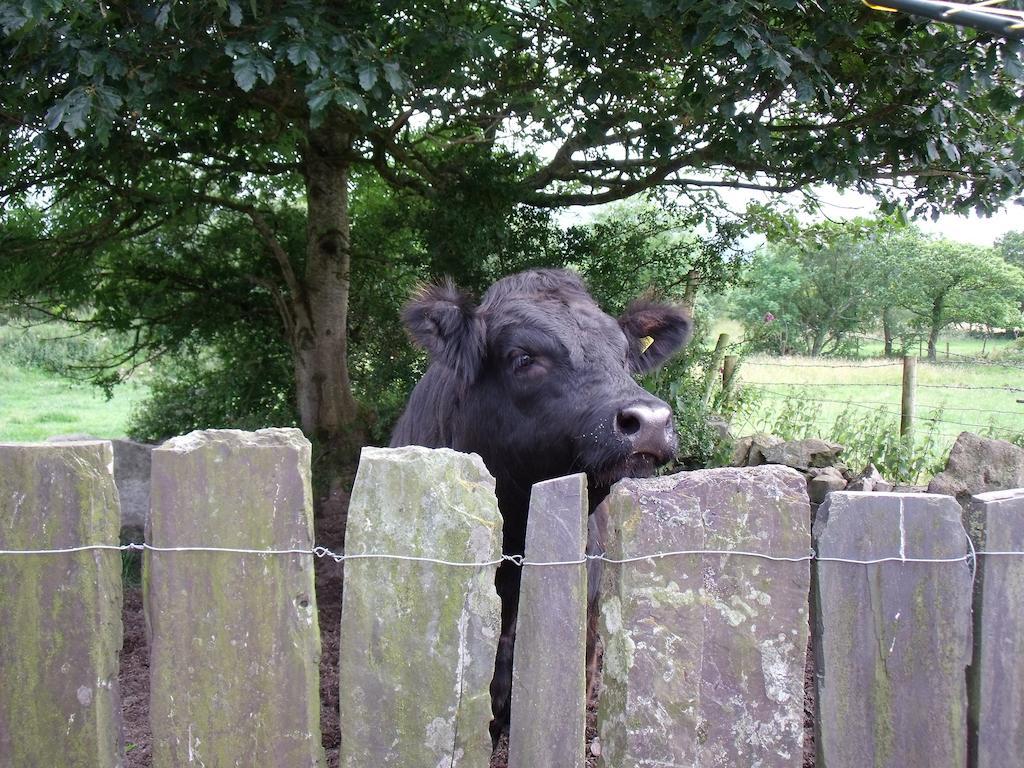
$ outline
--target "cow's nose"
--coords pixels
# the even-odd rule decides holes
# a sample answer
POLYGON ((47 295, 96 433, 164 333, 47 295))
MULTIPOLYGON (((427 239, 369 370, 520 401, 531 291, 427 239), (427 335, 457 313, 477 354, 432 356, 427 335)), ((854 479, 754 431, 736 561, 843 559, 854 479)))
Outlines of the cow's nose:
POLYGON ((671 410, 665 405, 634 404, 619 411, 615 423, 616 432, 630 442, 633 453, 645 453, 663 459, 673 451, 674 435, 671 410))

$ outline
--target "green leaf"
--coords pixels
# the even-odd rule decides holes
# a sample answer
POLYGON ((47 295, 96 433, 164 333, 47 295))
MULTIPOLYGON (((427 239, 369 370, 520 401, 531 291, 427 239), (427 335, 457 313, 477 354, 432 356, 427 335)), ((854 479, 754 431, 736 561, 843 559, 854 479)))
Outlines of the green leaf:
POLYGON ((111 116, 121 107, 123 100, 120 94, 113 89, 107 86, 98 86, 95 90, 95 100, 101 112, 107 115, 111 116))
POLYGON ((232 58, 236 58, 249 55, 251 52, 251 47, 248 43, 236 41, 228 41, 224 47, 225 54, 232 58))
POLYGON ((340 105, 347 108, 356 110, 363 113, 367 112, 366 104, 363 98, 358 93, 346 88, 341 88, 336 91, 334 99, 340 105))
POLYGON ((773 60, 773 67, 778 74, 780 79, 785 79, 791 74, 792 68, 788 61, 780 54, 776 54, 773 60))
POLYGON ((305 51, 304 60, 308 69, 311 74, 317 74, 321 69, 321 61, 316 51, 311 48, 307 48, 305 51))
POLYGON ((953 163, 959 163, 960 159, 960 153, 956 145, 944 140, 941 142, 941 146, 948 159, 953 163))
POLYGON ((402 74, 400 66, 397 62, 388 62, 383 65, 384 77, 394 92, 400 94, 404 93, 407 89, 407 84, 405 79, 402 74))
POLYGON ((308 98, 307 104, 311 112, 319 112, 332 100, 332 92, 329 90, 324 90, 316 93, 308 98))
POLYGON ((268 85, 272 83, 275 77, 275 69, 272 62, 263 57, 255 57, 253 62, 259 77, 265 81, 268 85))
POLYGON ((157 11, 154 22, 158 30, 163 31, 166 27, 171 9, 171 2, 166 2, 161 5, 157 11))
POLYGON ((234 61, 232 66, 235 82, 243 91, 248 92, 252 90, 258 78, 257 66, 251 58, 239 58, 234 61))
POLYGON ((321 68, 321 62, 317 52, 304 42, 292 42, 287 49, 287 58, 292 64, 297 66, 304 63, 311 74, 317 74, 321 68))
POLYGON ((376 67, 372 63, 360 67, 358 74, 359 85, 367 92, 373 88, 377 81, 378 75, 376 67))
POLYGON ((93 54, 86 50, 80 50, 78 57, 78 72, 86 77, 90 77, 94 74, 95 64, 95 58, 93 54))
POLYGON ((243 16, 242 15, 242 11, 239 3, 235 0, 229 0, 228 4, 229 14, 229 22, 232 26, 237 27, 241 25, 243 16))
POLYGON ((808 79, 799 79, 796 84, 796 93, 797 101, 801 103, 808 103, 814 100, 815 90, 813 85, 808 79))
POLYGON ((740 58, 744 60, 748 59, 752 51, 752 46, 746 39, 738 38, 733 41, 733 45, 740 58))
POLYGON ((10 4, 5 4, 0 10, 0 25, 5 35, 11 35, 25 26, 30 20, 26 12, 19 8, 14 7, 10 7, 10 4))
POLYGON ((44 118, 47 130, 54 130, 62 123, 67 106, 65 100, 61 99, 48 109, 44 118))
POLYGON ((75 88, 65 99, 67 105, 63 122, 63 126, 66 133, 73 137, 86 127, 86 120, 92 108, 92 96, 81 88, 75 88))

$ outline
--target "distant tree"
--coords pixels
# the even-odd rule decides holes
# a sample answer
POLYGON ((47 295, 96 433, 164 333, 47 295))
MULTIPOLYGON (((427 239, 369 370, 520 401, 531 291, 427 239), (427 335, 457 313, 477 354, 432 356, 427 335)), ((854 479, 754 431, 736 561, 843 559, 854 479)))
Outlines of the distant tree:
POLYGON ((290 355, 299 422, 306 433, 336 456, 351 457, 368 426, 353 389, 349 323, 356 275, 374 270, 353 251, 351 185, 356 174, 378 175, 390 188, 434 200, 451 237, 425 243, 441 267, 445 245, 456 246, 452 265, 480 275, 464 256, 481 222, 498 222, 521 202, 541 207, 606 203, 655 187, 672 189, 715 212, 714 190, 725 187, 787 192, 825 181, 919 209, 993 209, 1020 190, 1022 161, 1019 44, 969 30, 884 16, 856 4, 634 0, 544 3, 273 0, 194 2, 116 0, 1 0, 0 134, 5 145, 0 160, 0 286, 5 298, 84 322, 132 331, 141 358, 164 354, 187 340, 183 318, 202 328, 273 314, 290 355))
POLYGON ((928 335, 928 360, 937 360, 937 339, 943 329, 954 323, 975 323, 999 327, 1015 327, 1021 323, 1019 304, 1024 287, 1024 272, 1003 260, 994 249, 964 244, 942 239, 927 239, 908 257, 905 273, 896 288, 900 305, 915 315, 928 335))
POLYGON ((1003 258, 1007 262, 1021 269, 1024 269, 1024 231, 1012 231, 1006 233, 996 240, 994 244, 997 251, 1003 258))
MULTIPOLYGON (((907 328, 913 316, 900 306, 900 286, 903 280, 909 279, 906 274, 911 255, 921 248, 923 237, 919 229, 911 224, 903 224, 898 218, 884 217, 876 220, 875 225, 865 232, 865 237, 859 245, 864 254, 864 268, 873 285, 867 297, 866 309, 881 324, 883 339, 883 354, 887 357, 895 356, 894 342, 907 328)), ((871 324, 867 324, 865 330, 871 330, 871 324)), ((902 340, 905 347, 906 337, 902 340)))
MULTIPOLYGON (((1024 271, 1024 232, 1018 231, 1012 231, 1006 233, 994 243, 996 249, 1004 259, 1008 263, 1024 271)), ((1022 287, 1020 302, 1020 311, 1024 316, 1024 287, 1022 287)))
POLYGON ((842 222, 825 222, 802 226, 794 218, 771 231, 768 249, 757 257, 745 277, 746 288, 735 296, 749 335, 775 340, 781 351, 798 351, 814 356, 840 350, 854 332, 866 330, 880 314, 884 318, 893 303, 889 287, 897 281, 903 255, 896 246, 905 236, 904 229, 895 218, 882 217, 875 219, 859 218, 842 222))

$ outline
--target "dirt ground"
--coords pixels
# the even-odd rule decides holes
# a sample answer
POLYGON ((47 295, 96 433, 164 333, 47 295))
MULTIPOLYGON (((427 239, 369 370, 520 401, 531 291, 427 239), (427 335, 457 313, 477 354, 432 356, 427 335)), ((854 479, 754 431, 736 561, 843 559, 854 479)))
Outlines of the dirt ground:
MULTIPOLYGON (((149 661, 141 587, 125 589, 123 614, 124 634, 120 673, 127 768, 151 768, 151 743, 148 719, 149 685, 149 661)), ((338 665, 342 586, 342 565, 321 557, 316 564, 316 589, 322 648, 320 667, 321 726, 328 768, 337 768, 339 739, 338 665)), ((336 550, 341 547, 347 497, 339 496, 328 501, 328 517, 334 525, 317 525, 316 544, 336 550)), ((810 653, 805 675, 805 743, 803 768, 814 768, 814 680, 813 657, 810 653)), ((595 735, 596 707, 592 701, 588 708, 587 729, 587 768, 596 768, 597 759, 591 752, 591 743, 595 735)), ((489 768, 507 768, 507 745, 503 742, 492 758, 489 768)))

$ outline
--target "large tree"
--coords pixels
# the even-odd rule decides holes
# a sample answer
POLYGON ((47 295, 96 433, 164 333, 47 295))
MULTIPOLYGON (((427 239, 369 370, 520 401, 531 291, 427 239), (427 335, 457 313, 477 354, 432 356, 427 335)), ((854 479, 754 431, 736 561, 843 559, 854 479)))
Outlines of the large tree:
POLYGON ((745 278, 743 288, 735 293, 736 316, 743 320, 750 335, 758 337, 766 348, 798 350, 813 356, 841 350, 854 332, 874 331, 881 320, 885 356, 893 355, 893 340, 901 318, 900 285, 913 277, 906 274, 912 256, 923 245, 920 231, 896 215, 802 224, 793 213, 780 217, 768 212, 759 222, 769 241, 769 247, 755 258, 745 278), (764 319, 770 313, 772 322, 766 326, 764 319))
POLYGON ((425 0, 419 3, 293 0, 16 0, 0 2, 0 135, 0 205, 4 210, 0 286, 9 299, 135 331, 139 349, 154 353, 181 341, 183 323, 242 322, 250 312, 275 311, 292 354, 301 424, 309 435, 345 454, 362 436, 348 365, 348 316, 352 273, 349 193, 354 172, 376 174, 394 189, 424 195, 472 234, 476 219, 524 202, 543 207, 610 202, 652 187, 671 188, 715 210, 706 193, 725 187, 785 192, 822 182, 864 190, 914 209, 993 209, 1020 190, 1022 159, 1019 44, 948 26, 880 15, 856 3, 732 0, 517 3, 425 0), (217 251, 217 228, 234 232, 228 251, 217 251))
POLYGON ((839 351, 853 332, 862 330, 873 320, 880 294, 889 287, 884 275, 878 272, 874 249, 878 240, 897 226, 889 218, 859 219, 842 222, 827 221, 802 226, 791 220, 784 236, 773 232, 769 246, 756 256, 746 277, 746 286, 735 294, 737 316, 744 321, 748 335, 763 338, 763 343, 775 345, 782 353, 792 349, 814 356, 839 351))
POLYGON ((1024 231, 1011 231, 1006 233, 996 240, 994 245, 998 253, 1009 263, 1021 269, 1024 269, 1024 231))
POLYGON ((1006 262, 994 249, 974 246, 943 239, 922 240, 919 248, 908 257, 901 282, 893 288, 899 303, 916 317, 920 326, 926 330, 928 337, 928 360, 937 360, 938 337, 943 329, 954 323, 971 323, 1015 329, 1022 322, 1019 307, 1024 291, 1024 272, 1006 262))

